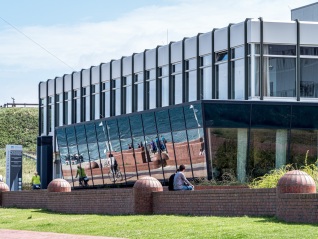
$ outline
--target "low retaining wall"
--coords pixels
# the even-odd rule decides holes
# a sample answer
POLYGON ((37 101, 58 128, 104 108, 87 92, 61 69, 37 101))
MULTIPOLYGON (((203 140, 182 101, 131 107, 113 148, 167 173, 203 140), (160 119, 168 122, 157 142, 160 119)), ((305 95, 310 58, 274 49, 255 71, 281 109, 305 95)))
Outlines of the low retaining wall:
POLYGON ((277 209, 276 213, 276 217, 287 222, 315 223, 318 223, 318 193, 312 194, 306 194, 302 193, 298 194, 291 193, 287 194, 278 194, 277 203, 277 209))
POLYGON ((105 190, 99 189, 101 190, 81 190, 69 192, 48 192, 45 190, 29 191, 7 192, 2 192, 2 206, 5 207, 32 208, 46 209, 57 212, 66 213, 91 214, 110 214, 114 215, 125 214, 130 214, 134 213, 133 196, 133 191, 130 189, 111 189, 105 190))
MULTIPOLYGON (((148 191, 151 195, 148 203, 152 205, 150 213, 159 214, 203 215, 226 216, 240 216, 244 215, 255 216, 276 216, 280 219, 288 222, 309 223, 318 223, 318 194, 277 194, 275 189, 244 189, 219 189, 188 191, 171 191, 154 192, 148 191)), ((109 189, 87 190, 80 190, 69 192, 48 192, 45 190, 32 191, 0 192, 0 196, 3 207, 33 208, 46 209, 57 212, 66 213, 91 214, 109 214, 113 215, 126 214, 136 214, 136 208, 138 197, 135 197, 132 187, 127 189, 109 189)))
POLYGON ((154 191, 153 195, 153 212, 156 214, 172 214, 195 215, 235 216, 249 215, 254 216, 274 216, 276 212, 276 189, 225 189, 223 190, 217 189, 215 190, 185 191, 165 192, 158 193, 154 191))

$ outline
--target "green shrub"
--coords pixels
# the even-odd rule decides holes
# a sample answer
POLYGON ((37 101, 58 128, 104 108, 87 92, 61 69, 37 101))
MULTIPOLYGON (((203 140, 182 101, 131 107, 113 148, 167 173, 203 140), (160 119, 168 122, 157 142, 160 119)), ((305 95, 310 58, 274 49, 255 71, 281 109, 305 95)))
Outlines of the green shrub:
MULTIPOLYGON (((256 178, 251 182, 249 186, 252 188, 275 188, 280 178, 288 172, 288 171, 295 170, 295 168, 293 165, 289 164, 279 169, 276 169, 272 170, 268 173, 263 176, 256 178)), ((305 157, 305 161, 304 166, 302 166, 298 169, 305 172, 313 178, 317 186, 318 184, 318 161, 317 159, 316 163, 310 164, 307 163, 308 155, 308 150, 305 157)))

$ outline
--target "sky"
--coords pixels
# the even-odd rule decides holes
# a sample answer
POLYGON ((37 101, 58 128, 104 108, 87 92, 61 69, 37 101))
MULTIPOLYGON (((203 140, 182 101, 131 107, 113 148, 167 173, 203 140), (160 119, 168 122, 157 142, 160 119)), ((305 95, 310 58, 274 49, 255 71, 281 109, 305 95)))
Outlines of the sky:
POLYGON ((11 103, 14 97, 16 103, 38 103, 38 83, 96 65, 136 53, 175 41, 210 31, 214 28, 226 27, 230 23, 238 23, 243 21, 247 18, 256 18, 261 17, 265 20, 290 21, 291 9, 317 2, 310 0, 226 0, 220 1, 210 0, 93 0, 27 0, 0 0, 0 105, 11 103))

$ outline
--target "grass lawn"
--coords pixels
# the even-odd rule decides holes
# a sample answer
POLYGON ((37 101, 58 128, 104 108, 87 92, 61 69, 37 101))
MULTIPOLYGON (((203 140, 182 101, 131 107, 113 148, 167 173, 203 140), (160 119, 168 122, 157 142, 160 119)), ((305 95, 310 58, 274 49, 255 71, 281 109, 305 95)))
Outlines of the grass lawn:
POLYGON ((151 215, 147 216, 135 215, 124 216, 90 215, 60 214, 43 210, 33 209, 8 209, 0 208, 0 229, 8 229, 42 231, 73 234, 120 237, 129 238, 146 238, 153 239, 158 238, 162 239, 167 238, 220 238, 224 239, 229 238, 251 238, 255 239, 292 238, 318 238, 318 225, 284 223, 274 218, 258 217, 205 217, 165 215, 151 215))

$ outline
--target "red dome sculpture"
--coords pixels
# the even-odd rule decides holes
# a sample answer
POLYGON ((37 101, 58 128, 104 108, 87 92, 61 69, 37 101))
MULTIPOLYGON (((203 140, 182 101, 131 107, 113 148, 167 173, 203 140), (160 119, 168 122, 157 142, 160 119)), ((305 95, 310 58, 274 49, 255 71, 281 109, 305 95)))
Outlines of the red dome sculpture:
POLYGON ((163 188, 161 183, 155 178, 149 176, 145 176, 136 181, 133 187, 134 189, 145 188, 143 189, 147 188, 156 189, 150 191, 163 191, 163 188))
POLYGON ((294 171, 287 172, 283 177, 279 179, 277 186, 277 192, 280 193, 316 193, 316 186, 315 182, 312 177, 305 172, 298 170, 292 170, 294 171))
POLYGON ((0 192, 10 191, 8 185, 6 183, 2 182, 0 182, 0 192))
POLYGON ((135 182, 133 189, 134 197, 134 212, 138 214, 138 213, 143 214, 151 214, 153 210, 152 207, 152 192, 159 192, 163 191, 163 188, 160 182, 156 179, 152 177, 147 176, 141 178, 135 182))
POLYGON ((71 192, 71 186, 66 180, 62 179, 54 179, 54 180, 50 182, 47 188, 47 191, 50 192, 71 192))

